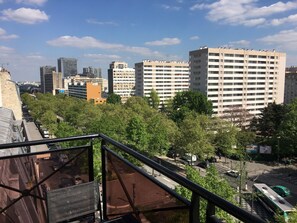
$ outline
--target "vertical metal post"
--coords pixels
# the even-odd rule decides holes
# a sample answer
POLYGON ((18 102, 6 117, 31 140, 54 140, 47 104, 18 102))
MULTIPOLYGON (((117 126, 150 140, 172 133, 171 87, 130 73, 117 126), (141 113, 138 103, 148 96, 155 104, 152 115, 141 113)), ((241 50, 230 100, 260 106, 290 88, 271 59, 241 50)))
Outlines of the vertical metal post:
POLYGON ((103 219, 101 220, 107 220, 106 207, 106 201, 107 203, 106 196, 106 152, 104 148, 104 147, 106 144, 105 140, 103 139, 102 138, 101 145, 101 161, 102 167, 101 165, 102 177, 102 207, 103 219))
POLYGON ((91 139, 90 146, 88 148, 88 156, 89 172, 89 179, 90 183, 92 181, 94 181, 94 165, 93 161, 94 163, 93 156, 93 139, 91 139))
POLYGON ((215 205, 209 201, 208 201, 207 205, 206 218, 206 223, 210 223, 211 221, 211 217, 215 215, 215 205))
POLYGON ((200 196, 193 192, 192 194, 191 201, 190 214, 189 218, 190 216, 190 221, 188 222, 193 223, 200 223, 200 196))

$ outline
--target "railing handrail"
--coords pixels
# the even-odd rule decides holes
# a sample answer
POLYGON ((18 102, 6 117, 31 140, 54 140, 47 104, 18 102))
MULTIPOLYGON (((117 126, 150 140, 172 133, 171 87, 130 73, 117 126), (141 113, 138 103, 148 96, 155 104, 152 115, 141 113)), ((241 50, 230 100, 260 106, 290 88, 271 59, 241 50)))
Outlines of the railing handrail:
POLYGON ((237 206, 215 194, 207 190, 199 185, 176 173, 163 166, 141 154, 122 144, 103 134, 99 134, 99 137, 103 139, 124 151, 130 155, 136 158, 145 164, 156 170, 166 176, 195 193, 214 204, 215 206, 220 208, 225 211, 234 216, 240 220, 244 220, 246 222, 261 223, 265 223, 265 221, 258 217, 237 206))
POLYGON ((176 173, 163 166, 134 150, 122 144, 103 134, 99 133, 100 134, 93 134, 61 138, 51 139, 47 139, 31 141, 23 142, 12 143, 0 144, 0 150, 5 149, 37 145, 51 143, 55 143, 69 141, 89 139, 96 138, 100 138, 111 144, 115 146, 149 166, 154 169, 173 180, 179 184, 185 187, 198 195, 214 204, 215 206, 220 208, 225 211, 237 218, 246 222, 250 222, 257 223, 255 222, 264 223, 266 222, 260 218, 229 202, 217 195, 207 190, 199 185, 176 173))

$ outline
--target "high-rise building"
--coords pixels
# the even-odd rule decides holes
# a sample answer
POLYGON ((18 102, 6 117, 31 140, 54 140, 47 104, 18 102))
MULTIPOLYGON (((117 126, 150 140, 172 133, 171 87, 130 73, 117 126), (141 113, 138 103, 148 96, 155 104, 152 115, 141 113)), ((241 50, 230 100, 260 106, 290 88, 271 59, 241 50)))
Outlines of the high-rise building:
POLYGON ((62 73, 53 71, 51 74, 45 74, 44 77, 44 93, 50 93, 54 94, 55 90, 55 89, 59 89, 63 88, 62 75, 62 73))
POLYGON ((43 66, 41 67, 40 68, 40 75, 41 91, 42 93, 46 93, 45 88, 45 75, 50 75, 54 72, 56 71, 56 67, 52 66, 43 66))
POLYGON ((62 76, 65 77, 77 75, 77 59, 73 58, 66 58, 62 57, 58 59, 58 72, 60 72, 64 75, 62 76))
POLYGON ((216 48, 209 48, 205 47, 190 52, 190 89, 200 91, 206 94, 207 98, 213 102, 213 110, 215 115, 231 119, 230 115, 240 112, 248 113, 249 118, 255 115, 260 114, 262 109, 270 103, 274 102, 278 104, 283 103, 284 97, 284 84, 285 72, 286 54, 273 51, 260 51, 244 49, 216 48))
POLYGON ((97 78, 95 77, 102 78, 101 68, 94 68, 90 66, 91 67, 87 67, 83 68, 83 72, 82 76, 86 76, 92 78, 97 78))
POLYGON ((284 103, 287 104, 291 103, 297 96, 297 67, 288 67, 287 69, 286 67, 285 82, 285 88, 284 103))
POLYGON ((136 87, 135 94, 138 96, 144 96, 148 97, 153 89, 156 91, 160 99, 160 105, 165 104, 167 100, 173 98, 177 92, 185 91, 189 90, 189 66, 188 62, 168 61, 154 61, 146 60, 135 64, 135 74, 136 82, 135 89, 136 87))
POLYGON ((123 103, 127 101, 128 98, 134 95, 135 91, 135 72, 134 68, 129 68, 127 63, 123 62, 115 62, 115 61, 110 64, 110 66, 108 70, 108 87, 109 93, 114 93, 121 96, 121 99, 123 103))

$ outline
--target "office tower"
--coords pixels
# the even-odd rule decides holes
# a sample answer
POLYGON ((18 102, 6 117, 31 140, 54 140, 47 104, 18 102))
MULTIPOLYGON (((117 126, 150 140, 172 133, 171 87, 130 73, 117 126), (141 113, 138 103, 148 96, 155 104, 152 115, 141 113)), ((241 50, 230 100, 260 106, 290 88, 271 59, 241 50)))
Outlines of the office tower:
POLYGON ((154 61, 146 60, 135 64, 135 74, 136 80, 135 91, 137 96, 147 96, 148 98, 153 88, 157 92, 160 99, 160 105, 165 104, 167 100, 173 98, 177 92, 185 91, 189 90, 189 66, 188 62, 168 61, 154 61))
POLYGON ((62 73, 58 72, 52 71, 52 73, 45 74, 44 77, 44 93, 50 93, 54 94, 55 90, 55 89, 59 89, 63 88, 62 79, 62 73))
POLYGON ((286 68, 285 81, 285 88, 284 103, 287 104, 291 103, 297 96, 297 67, 288 67, 290 68, 286 68))
POLYGON ((95 104, 101 104, 105 102, 107 100, 103 98, 102 97, 102 84, 98 83, 87 82, 79 81, 81 82, 73 81, 72 82, 68 84, 68 88, 69 96, 80 98, 94 103, 95 104))
POLYGON ((73 58, 63 58, 63 57, 58 59, 58 72, 60 72, 64 75, 62 76, 65 77, 77 75, 77 59, 73 58))
POLYGON ((40 75, 41 91, 42 93, 46 93, 45 88, 45 75, 51 74, 56 71, 56 67, 52 66, 44 66, 40 67, 40 75))
POLYGON ((102 78, 101 69, 102 68, 94 68, 90 66, 91 67, 87 67, 83 68, 83 72, 82 76, 91 77, 89 78, 94 78, 99 77, 97 78, 102 78))
POLYGON ((212 101, 214 114, 228 119, 232 119, 231 115, 242 112, 247 113, 249 119, 256 115, 260 114, 262 109, 270 103, 274 102, 278 104, 283 103, 286 54, 273 51, 260 51, 244 49, 216 48, 209 48, 205 47, 190 52, 190 89, 204 92, 208 99, 212 101))
POLYGON ((128 68, 128 64, 124 62, 115 62, 115 61, 110 64, 108 71, 108 87, 109 93, 114 93, 121 96, 121 99, 123 103, 125 103, 129 97, 133 96, 135 92, 135 72, 134 68, 128 68))

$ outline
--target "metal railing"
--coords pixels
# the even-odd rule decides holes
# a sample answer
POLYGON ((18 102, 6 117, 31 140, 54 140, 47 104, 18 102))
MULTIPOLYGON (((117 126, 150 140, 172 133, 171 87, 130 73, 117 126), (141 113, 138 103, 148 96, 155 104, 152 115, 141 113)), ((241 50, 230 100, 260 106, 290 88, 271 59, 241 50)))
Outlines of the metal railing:
MULTIPOLYGON (((243 222, 263 223, 267 222, 262 219, 229 202, 222 198, 212 193, 204 188, 182 176, 168 169, 149 158, 114 140, 103 134, 92 134, 90 135, 77 136, 55 139, 49 139, 27 142, 23 142, 8 144, 0 144, 0 150, 19 147, 27 147, 35 145, 53 143, 59 143, 68 141, 83 140, 90 140, 97 139, 101 140, 102 184, 102 221, 108 220, 108 209, 107 204, 110 199, 107 195, 108 190, 107 186, 109 182, 107 182, 108 176, 110 170, 114 171, 114 178, 118 179, 120 185, 126 187, 123 183, 124 178, 120 176, 119 171, 114 168, 117 161, 118 162, 123 162, 119 165, 127 165, 133 169, 133 175, 138 173, 162 188, 166 192, 171 196, 172 196, 185 205, 174 208, 185 208, 189 210, 188 219, 184 222, 196 223, 200 222, 200 216, 199 209, 202 197, 207 201, 206 222, 224 222, 216 217, 216 207, 226 212, 243 222), (114 151, 110 149, 110 146, 116 148, 120 151, 130 155, 142 163, 152 168, 182 186, 192 191, 192 197, 191 201, 187 201, 165 186, 154 178, 149 176, 143 172, 137 167, 130 162, 117 155, 114 151), (111 161, 113 156, 115 160, 111 161), (109 169, 111 165, 113 169, 109 169)), ((125 188, 125 194, 129 197, 128 202, 132 207, 130 213, 140 217, 142 211, 134 205, 135 200, 129 191, 131 188, 125 188)), ((88 153, 90 180, 93 180, 94 173, 93 164, 93 152, 88 153)), ((44 151, 46 152, 30 153, 34 155, 35 154, 49 153, 52 151, 44 151)), ((27 196, 30 191, 28 191, 21 193, 23 196, 27 196)), ((8 158, 14 158, 22 155, 15 155, 8 158)), ((0 156, 0 160, 6 158, 0 156)), ((108 196, 113 195, 110 192, 108 196)), ((161 211, 160 207, 157 211, 161 211)))

